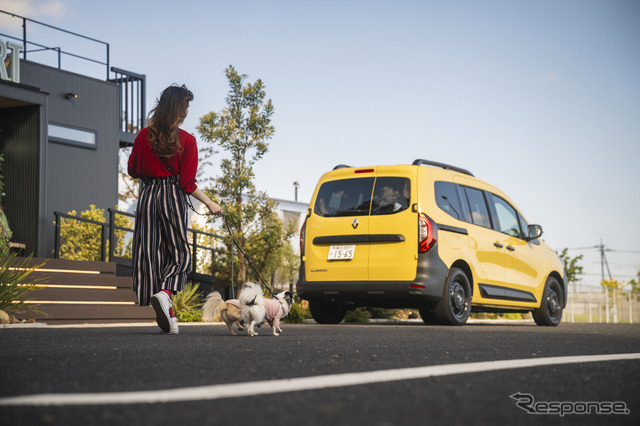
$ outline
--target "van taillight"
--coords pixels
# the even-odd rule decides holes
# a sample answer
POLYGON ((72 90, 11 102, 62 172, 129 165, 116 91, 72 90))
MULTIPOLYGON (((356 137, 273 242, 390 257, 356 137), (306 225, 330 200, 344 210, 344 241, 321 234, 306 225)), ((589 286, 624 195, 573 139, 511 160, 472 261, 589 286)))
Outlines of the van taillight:
POLYGON ((304 246, 305 248, 305 243, 306 225, 307 219, 305 219, 301 228, 300 235, 300 252, 301 256, 305 256, 305 251, 304 246))
POLYGON ((426 252, 435 245, 436 241, 436 229, 435 225, 431 219, 423 213, 420 213, 418 217, 419 219, 419 226, 418 230, 419 234, 419 252, 426 252))

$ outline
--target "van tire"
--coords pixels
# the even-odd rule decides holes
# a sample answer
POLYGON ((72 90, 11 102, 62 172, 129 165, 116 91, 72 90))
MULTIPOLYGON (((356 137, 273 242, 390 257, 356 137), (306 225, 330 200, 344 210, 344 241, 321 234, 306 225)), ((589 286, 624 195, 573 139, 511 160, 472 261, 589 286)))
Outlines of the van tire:
POLYGON ((465 324, 469 316, 471 309, 471 288, 469 279, 464 271, 458 268, 451 268, 444 285, 443 296, 435 308, 435 314, 441 324, 454 325, 461 325, 465 324))
POLYGON ((554 277, 550 276, 546 283, 540 308, 533 311, 533 317, 536 324, 540 326, 556 326, 561 322, 563 309, 563 299, 559 281, 554 277))
POLYGON ((310 312, 314 320, 319 324, 338 324, 345 318, 347 310, 334 303, 332 303, 322 300, 309 300, 309 306, 310 312))

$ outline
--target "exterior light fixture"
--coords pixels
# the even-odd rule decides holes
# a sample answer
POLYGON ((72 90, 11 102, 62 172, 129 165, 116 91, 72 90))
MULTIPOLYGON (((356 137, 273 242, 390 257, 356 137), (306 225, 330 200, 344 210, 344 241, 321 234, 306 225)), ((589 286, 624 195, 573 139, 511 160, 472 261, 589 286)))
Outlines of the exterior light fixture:
POLYGON ((78 96, 77 94, 73 92, 70 92, 65 94, 65 98, 68 100, 74 100, 78 98, 78 96))

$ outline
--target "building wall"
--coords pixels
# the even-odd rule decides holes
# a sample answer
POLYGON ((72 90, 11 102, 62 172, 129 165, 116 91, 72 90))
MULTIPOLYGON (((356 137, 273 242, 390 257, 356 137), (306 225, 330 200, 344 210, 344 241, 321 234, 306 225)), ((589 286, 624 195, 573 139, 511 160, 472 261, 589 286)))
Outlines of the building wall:
MULTIPOLYGON (((100 209, 115 208, 118 200, 119 94, 118 85, 43 65, 21 60, 21 84, 32 86, 48 94, 46 115, 48 124, 56 124, 94 132, 96 136, 95 147, 90 148, 54 142, 45 139, 46 147, 40 151, 45 153, 41 168, 44 178, 42 206, 43 219, 39 225, 43 232, 36 254, 42 257, 53 257, 55 233, 54 222, 54 211, 65 213, 74 210, 79 213, 90 208, 91 203, 100 209), (66 98, 67 93, 77 93, 77 98, 71 100, 66 98)), ((42 132, 47 135, 46 127, 42 132)))

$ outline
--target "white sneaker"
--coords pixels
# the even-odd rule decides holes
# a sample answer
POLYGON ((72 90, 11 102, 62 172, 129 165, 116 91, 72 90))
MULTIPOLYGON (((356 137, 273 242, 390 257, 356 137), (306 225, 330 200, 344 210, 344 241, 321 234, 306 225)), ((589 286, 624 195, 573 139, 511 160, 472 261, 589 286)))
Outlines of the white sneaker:
POLYGON ((178 334, 178 322, 176 317, 172 317, 174 318, 170 318, 169 322, 170 326, 170 334, 178 334))
POLYGON ((172 301, 166 293, 161 291, 152 296, 150 302, 156 313, 156 320, 159 327, 165 332, 170 332, 171 329, 170 324, 170 320, 169 309, 172 305, 172 301))

